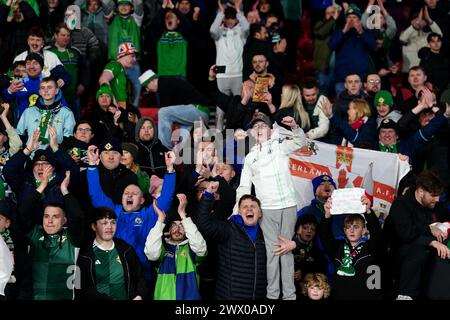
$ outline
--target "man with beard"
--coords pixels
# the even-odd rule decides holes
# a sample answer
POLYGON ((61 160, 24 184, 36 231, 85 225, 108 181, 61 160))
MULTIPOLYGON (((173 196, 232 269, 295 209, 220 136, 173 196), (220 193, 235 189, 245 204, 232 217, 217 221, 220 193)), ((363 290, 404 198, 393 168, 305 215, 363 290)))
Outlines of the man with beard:
POLYGON ((187 201, 186 195, 182 194, 176 194, 179 201, 177 214, 170 219, 166 219, 165 213, 158 208, 155 199, 154 208, 158 215, 158 220, 150 232, 147 238, 144 251, 147 257, 150 261, 159 261, 159 265, 154 298, 156 300, 200 300, 198 266, 205 258, 207 253, 207 246, 203 237, 190 217, 187 217, 186 209, 187 201), (166 224, 169 226, 167 239, 162 239, 166 224))
POLYGON ((430 252, 436 253, 430 247, 436 249, 439 256, 444 259, 450 257, 450 250, 442 242, 447 238, 447 234, 431 224, 434 222, 447 220, 442 220, 446 210, 445 206, 439 201, 440 195, 444 189, 444 185, 437 174, 431 171, 424 171, 417 177, 415 188, 410 190, 402 197, 398 198, 394 201, 390 210, 389 221, 389 226, 393 232, 392 250, 394 259, 393 263, 398 281, 398 292, 397 300, 411 300, 421 296, 421 282, 424 270, 425 263, 430 252))
POLYGON ((255 89, 257 78, 268 78, 268 93, 265 93, 264 102, 256 102, 251 99, 246 104, 254 113, 261 112, 270 117, 275 114, 280 103, 281 91, 281 86, 274 74, 268 72, 269 62, 268 58, 264 52, 255 52, 251 59, 253 70, 248 79, 244 79, 243 87, 249 89, 252 95, 253 95, 255 89))
POLYGON ((376 93, 378 93, 381 89, 381 80, 380 76, 376 73, 371 73, 366 76, 366 79, 364 83, 364 92, 367 96, 366 100, 368 103, 370 107, 371 113, 373 118, 375 118, 377 113, 376 106, 374 106, 374 100, 376 93))
POLYGON ((164 157, 164 153, 169 150, 163 146, 158 138, 158 132, 157 127, 153 119, 149 117, 144 117, 139 119, 136 125, 135 132, 135 142, 139 149, 135 160, 139 165, 142 170, 146 172, 149 176, 156 175, 160 178, 163 178, 166 170, 164 157))
MULTIPOLYGON (((89 193, 93 206, 96 208, 104 206, 113 209, 118 216, 117 233, 117 237, 125 241, 135 249, 144 270, 144 278, 149 281, 152 280, 152 272, 150 264, 144 253, 144 248, 147 237, 150 231, 154 226, 158 218, 153 205, 144 207, 145 200, 143 194, 138 185, 136 176, 136 182, 127 185, 123 192, 120 204, 115 204, 111 198, 104 191, 104 185, 100 183, 99 171, 96 164, 98 163, 99 157, 98 151, 94 146, 90 146, 88 150, 89 167, 87 171, 87 176, 89 193)), ((158 204, 161 210, 168 211, 171 205, 175 188, 176 174, 173 166, 175 161, 175 156, 173 152, 165 153, 165 158, 167 169, 161 194, 158 200, 158 204)), ((120 153, 117 152, 118 161, 120 161, 120 153)), ((101 154, 100 157, 106 157, 101 154)), ((108 144, 104 147, 108 148, 108 144)), ((109 165, 104 163, 105 166, 109 165)))
POLYGON ((80 289, 75 290, 75 299, 86 300, 142 300, 147 294, 141 266, 137 255, 134 249, 124 241, 115 237, 117 226, 117 217, 115 213, 112 209, 103 207, 95 209, 91 226, 92 230, 95 232, 95 239, 86 246, 81 249, 77 261, 80 271, 77 275, 80 277, 80 289), (95 277, 89 276, 95 274, 95 277))
POLYGON ((320 107, 323 103, 327 103, 329 102, 328 98, 324 95, 319 93, 319 87, 317 81, 313 78, 305 78, 301 86, 302 101, 305 109, 308 113, 311 125, 311 129, 305 133, 306 137, 310 139, 315 140, 323 138, 328 132, 329 128, 329 120, 323 112, 320 107))

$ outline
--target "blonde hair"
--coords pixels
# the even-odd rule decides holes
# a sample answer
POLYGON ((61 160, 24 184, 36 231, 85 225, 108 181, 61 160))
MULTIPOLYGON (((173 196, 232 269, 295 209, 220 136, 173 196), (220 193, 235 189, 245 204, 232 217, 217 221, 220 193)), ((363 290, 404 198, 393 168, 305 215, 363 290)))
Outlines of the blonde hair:
POLYGON ((128 169, 134 173, 137 174, 137 172, 140 168, 140 166, 136 163, 133 161, 130 165, 128 169))
POLYGON ((355 106, 356 110, 356 118, 357 120, 362 118, 366 116, 370 118, 371 114, 370 108, 367 102, 368 101, 366 101, 362 99, 355 99, 350 102, 351 104, 352 102, 355 106))
POLYGON ((302 284, 302 294, 306 296, 308 295, 308 289, 310 288, 317 287, 324 290, 324 298, 328 298, 330 296, 331 288, 327 278, 324 274, 320 273, 308 273, 304 278, 302 284))
POLYGON ((310 128, 310 121, 309 116, 303 106, 302 101, 300 88, 296 85, 292 84, 287 84, 282 87, 282 93, 281 100, 280 109, 284 108, 293 107, 294 118, 300 117, 301 122, 301 126, 304 131, 310 128))

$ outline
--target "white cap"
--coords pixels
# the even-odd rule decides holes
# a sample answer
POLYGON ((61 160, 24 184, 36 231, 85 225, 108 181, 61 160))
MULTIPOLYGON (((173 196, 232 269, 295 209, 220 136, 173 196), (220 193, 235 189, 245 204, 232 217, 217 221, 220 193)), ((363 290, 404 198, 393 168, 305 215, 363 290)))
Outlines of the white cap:
POLYGON ((158 77, 158 75, 153 72, 153 71, 149 69, 150 70, 145 71, 139 78, 139 83, 140 81, 141 86, 145 86, 152 80, 158 77))

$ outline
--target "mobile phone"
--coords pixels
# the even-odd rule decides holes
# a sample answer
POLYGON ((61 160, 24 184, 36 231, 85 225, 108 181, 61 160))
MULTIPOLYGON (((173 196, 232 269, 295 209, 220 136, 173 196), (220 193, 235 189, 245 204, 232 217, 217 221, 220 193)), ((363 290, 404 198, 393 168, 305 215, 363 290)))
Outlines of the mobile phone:
POLYGON ((215 69, 217 74, 221 73, 225 73, 226 69, 226 66, 224 65, 222 66, 216 66, 216 68, 215 69))
POLYGON ((16 84, 19 83, 23 82, 23 79, 20 77, 14 76, 12 80, 12 82, 16 84))

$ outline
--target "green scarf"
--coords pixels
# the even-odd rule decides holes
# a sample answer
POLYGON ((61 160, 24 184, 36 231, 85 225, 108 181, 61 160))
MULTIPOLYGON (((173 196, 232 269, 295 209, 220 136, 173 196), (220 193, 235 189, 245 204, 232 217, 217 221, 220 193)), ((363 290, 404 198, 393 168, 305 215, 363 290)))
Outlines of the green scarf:
POLYGON ((324 212, 325 208, 324 210, 324 204, 326 204, 319 201, 316 202, 316 207, 322 211, 320 212, 324 212))
POLYGON ((6 241, 9 237, 10 236, 10 232, 9 229, 7 229, 3 232, 0 232, 0 234, 3 238, 5 241, 6 243, 6 241))
MULTIPOLYGON (((58 102, 55 108, 49 109, 38 108, 40 113, 41 113, 41 117, 39 127, 40 133, 39 137, 39 141, 43 144, 48 144, 49 142, 48 138, 44 137, 46 136, 48 126, 52 120, 54 115, 60 111, 61 107, 62 107, 60 103, 58 102)), ((54 103, 52 106, 55 105, 54 103)))
POLYGON ((338 268, 337 270, 337 274, 343 276, 354 276, 356 272, 354 267, 353 264, 353 257, 357 256, 361 251, 363 244, 363 243, 358 244, 353 250, 353 252, 352 253, 350 247, 346 242, 344 245, 344 257, 342 261, 342 263, 338 268))
POLYGON ((379 143, 379 145, 380 151, 384 152, 393 153, 398 153, 397 147, 397 143, 396 143, 390 147, 385 145, 381 143, 379 143))
MULTIPOLYGON (((48 184, 49 183, 51 183, 54 179, 56 177, 56 173, 54 172, 49 178, 48 184)), ((39 179, 35 179, 35 182, 36 188, 39 188, 41 184, 41 181, 39 179)), ((45 196, 45 190, 43 191, 41 195, 41 199, 43 199, 45 196)))
POLYGON ((39 133, 39 138, 38 140, 44 144, 48 144, 49 142, 49 140, 45 137, 49 123, 52 117, 52 116, 51 112, 45 111, 41 113, 41 118, 39 126, 40 134, 39 133))
POLYGON ((3 179, 0 176, 0 200, 4 200, 5 198, 5 187, 3 179))

